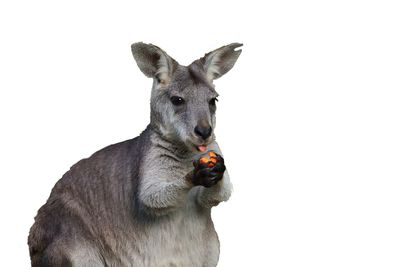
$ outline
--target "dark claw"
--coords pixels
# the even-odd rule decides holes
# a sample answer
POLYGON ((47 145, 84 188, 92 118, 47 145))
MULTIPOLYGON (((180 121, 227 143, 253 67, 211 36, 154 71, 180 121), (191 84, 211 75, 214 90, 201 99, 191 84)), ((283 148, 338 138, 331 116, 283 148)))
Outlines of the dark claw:
POLYGON ((223 173, 225 170, 226 169, 224 164, 223 163, 217 162, 217 164, 216 164, 210 169, 214 172, 219 172, 223 173))

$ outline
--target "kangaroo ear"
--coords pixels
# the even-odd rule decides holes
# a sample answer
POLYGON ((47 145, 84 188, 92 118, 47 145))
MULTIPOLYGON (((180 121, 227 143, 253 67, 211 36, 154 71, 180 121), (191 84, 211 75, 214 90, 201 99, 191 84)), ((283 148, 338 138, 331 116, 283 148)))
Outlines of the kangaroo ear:
POLYGON ((243 45, 239 43, 231 43, 233 44, 226 45, 206 54, 204 57, 199 60, 202 65, 207 78, 211 82, 216 79, 222 76, 230 70, 234 65, 240 55, 242 50, 234 50, 243 45))
POLYGON ((157 46, 150 44, 146 44, 142 42, 138 42, 131 45, 132 54, 138 66, 143 73, 148 77, 152 78, 157 79, 159 83, 164 84, 168 83, 170 79, 178 64, 178 63, 165 52, 157 46))

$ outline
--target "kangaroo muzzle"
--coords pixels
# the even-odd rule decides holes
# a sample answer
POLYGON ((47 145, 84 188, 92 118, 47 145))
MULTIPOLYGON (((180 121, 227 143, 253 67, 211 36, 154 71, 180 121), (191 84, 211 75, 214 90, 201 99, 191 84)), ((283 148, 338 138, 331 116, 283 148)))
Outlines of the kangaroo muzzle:
POLYGON ((205 140, 211 136, 212 132, 212 127, 208 126, 201 126, 197 125, 194 129, 195 135, 205 140))

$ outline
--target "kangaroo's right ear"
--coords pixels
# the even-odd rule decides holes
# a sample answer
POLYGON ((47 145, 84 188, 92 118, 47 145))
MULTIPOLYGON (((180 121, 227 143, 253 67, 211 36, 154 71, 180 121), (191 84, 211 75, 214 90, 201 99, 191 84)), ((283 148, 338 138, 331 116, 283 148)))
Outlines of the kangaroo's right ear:
POLYGON ((133 56, 138 66, 143 73, 148 77, 156 79, 161 84, 167 84, 170 80, 173 73, 178 65, 178 63, 165 52, 157 46, 150 44, 146 44, 142 42, 138 42, 131 45, 133 56))

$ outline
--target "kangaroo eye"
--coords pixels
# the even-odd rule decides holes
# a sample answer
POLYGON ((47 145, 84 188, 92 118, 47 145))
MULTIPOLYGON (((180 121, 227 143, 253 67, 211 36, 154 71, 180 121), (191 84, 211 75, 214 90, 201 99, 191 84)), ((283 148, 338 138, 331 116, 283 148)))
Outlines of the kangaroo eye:
POLYGON ((175 96, 172 96, 170 99, 173 105, 178 106, 179 106, 185 103, 185 100, 183 98, 175 96))
POLYGON ((209 102, 209 103, 211 106, 215 106, 216 104, 217 101, 218 103, 218 99, 216 98, 212 98, 209 102))

